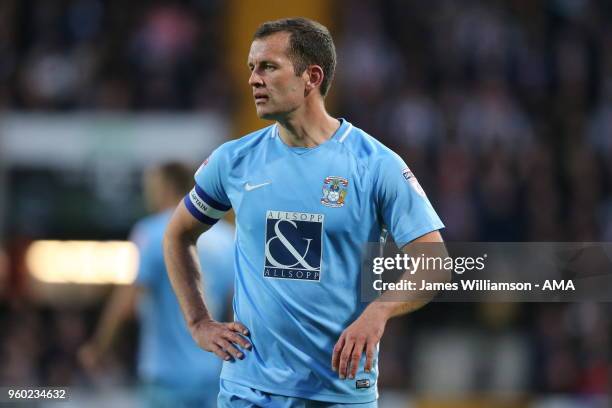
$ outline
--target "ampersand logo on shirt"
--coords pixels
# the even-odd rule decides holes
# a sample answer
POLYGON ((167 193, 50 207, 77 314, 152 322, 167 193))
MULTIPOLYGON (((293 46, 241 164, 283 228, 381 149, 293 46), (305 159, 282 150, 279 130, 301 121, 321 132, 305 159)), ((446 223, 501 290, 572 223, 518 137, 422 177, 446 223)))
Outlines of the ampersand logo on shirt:
POLYGON ((266 229, 264 277, 269 278, 292 279, 297 280, 320 281, 322 249, 322 236, 324 215, 294 212, 278 211, 267 211, 266 218, 266 229))

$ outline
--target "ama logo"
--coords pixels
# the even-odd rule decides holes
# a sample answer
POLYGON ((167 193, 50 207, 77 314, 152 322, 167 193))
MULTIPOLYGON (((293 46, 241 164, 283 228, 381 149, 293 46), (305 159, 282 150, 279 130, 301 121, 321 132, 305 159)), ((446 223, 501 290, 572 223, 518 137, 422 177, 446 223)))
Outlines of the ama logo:
POLYGON ((322 254, 322 236, 324 215, 295 212, 277 211, 267 211, 266 216, 264 278, 273 278, 312 281, 320 281, 322 254))

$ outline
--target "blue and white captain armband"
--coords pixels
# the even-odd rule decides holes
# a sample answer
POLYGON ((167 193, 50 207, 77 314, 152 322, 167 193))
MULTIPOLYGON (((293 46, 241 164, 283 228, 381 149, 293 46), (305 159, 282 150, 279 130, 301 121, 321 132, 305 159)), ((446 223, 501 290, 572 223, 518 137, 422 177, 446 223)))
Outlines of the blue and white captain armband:
POLYGON ((208 195, 197 185, 185 196, 184 201, 185 205, 192 215, 201 222, 209 225, 213 225, 227 213, 232 207, 224 204, 223 204, 215 200, 208 195))

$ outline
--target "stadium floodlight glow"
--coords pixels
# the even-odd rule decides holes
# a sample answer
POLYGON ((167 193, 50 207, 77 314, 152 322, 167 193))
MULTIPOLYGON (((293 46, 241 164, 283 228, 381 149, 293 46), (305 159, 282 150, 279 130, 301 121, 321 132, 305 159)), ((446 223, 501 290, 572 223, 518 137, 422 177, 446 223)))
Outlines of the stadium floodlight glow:
POLYGON ((48 283, 110 284, 129 284, 135 280, 138 266, 138 249, 133 243, 125 241, 49 241, 43 240, 33 242, 28 249, 26 255, 26 265, 32 276, 40 281, 48 283))

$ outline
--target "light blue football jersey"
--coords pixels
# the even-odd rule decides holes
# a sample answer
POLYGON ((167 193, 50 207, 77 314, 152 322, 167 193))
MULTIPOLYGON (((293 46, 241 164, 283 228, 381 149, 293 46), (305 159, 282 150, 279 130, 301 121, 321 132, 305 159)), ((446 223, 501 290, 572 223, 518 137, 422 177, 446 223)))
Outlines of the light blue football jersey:
POLYGON ((221 378, 274 394, 339 403, 364 403, 377 399, 377 364, 371 374, 363 371, 366 357, 362 357, 356 378, 341 380, 331 369, 332 350, 342 331, 356 319, 367 305, 360 300, 360 276, 362 253, 367 242, 378 242, 384 224, 400 247, 429 232, 443 228, 442 223, 410 171, 400 157, 372 137, 342 119, 341 124, 330 140, 314 148, 288 147, 279 136, 277 126, 273 125, 221 146, 206 160, 195 175, 196 185, 183 201, 193 216, 205 223, 212 224, 231 207, 236 213, 236 277, 234 303, 235 319, 249 327, 254 351, 246 351, 245 359, 224 363, 221 378))
MULTIPOLYGON (((138 357, 138 375, 142 381, 167 387, 178 392, 200 394, 215 394, 221 366, 220 359, 198 347, 190 335, 168 278, 164 262, 162 244, 164 231, 172 215, 172 211, 166 211, 145 218, 137 223, 132 230, 131 239, 139 248, 139 269, 135 284, 142 286, 146 289, 141 297, 138 306, 140 329, 138 357)), ((221 221, 207 232, 207 240, 198 239, 198 252, 206 285, 205 292, 209 308, 215 318, 221 319, 224 307, 231 295, 234 278, 234 263, 233 256, 234 230, 231 225, 221 221)))

